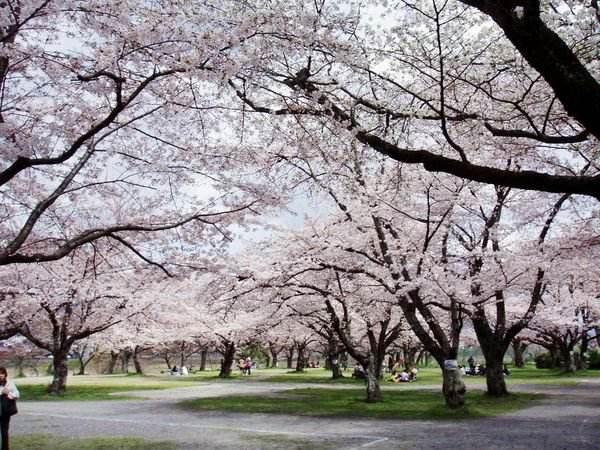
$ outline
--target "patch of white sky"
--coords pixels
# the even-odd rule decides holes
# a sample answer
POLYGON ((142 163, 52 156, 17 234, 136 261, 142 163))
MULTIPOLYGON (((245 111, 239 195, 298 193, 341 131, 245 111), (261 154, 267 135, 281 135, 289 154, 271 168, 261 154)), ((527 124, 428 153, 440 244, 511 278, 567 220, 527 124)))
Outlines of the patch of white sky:
POLYGON ((279 232, 287 230, 294 231, 300 230, 310 224, 326 219, 334 211, 334 206, 325 195, 313 192, 309 194, 304 190, 289 194, 289 201, 274 211, 264 215, 254 224, 249 227, 234 226, 230 229, 234 234, 234 239, 228 249, 231 254, 239 253, 261 242, 269 241, 279 232))

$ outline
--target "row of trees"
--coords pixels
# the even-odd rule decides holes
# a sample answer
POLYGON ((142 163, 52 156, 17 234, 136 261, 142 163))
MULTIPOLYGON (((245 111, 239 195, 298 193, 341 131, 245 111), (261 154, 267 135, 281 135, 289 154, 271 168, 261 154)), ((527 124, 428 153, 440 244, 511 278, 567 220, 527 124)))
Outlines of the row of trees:
MULTIPOLYGON (((140 356, 149 352, 164 359, 167 366, 184 365, 191 355, 201 352, 205 366, 208 351, 221 353, 220 376, 228 377, 241 353, 253 345, 268 349, 272 365, 285 358, 289 368, 296 359, 296 370, 301 371, 308 364, 308 355, 315 352, 323 354, 334 378, 340 377, 343 355, 349 355, 363 366, 367 373, 367 400, 381 400, 379 385, 386 355, 400 354, 408 366, 412 365, 423 352, 436 356, 420 338, 397 298, 359 271, 346 271, 321 265, 324 252, 305 248, 316 243, 314 226, 309 239, 288 240, 285 249, 269 246, 269 252, 292 252, 293 263, 270 263, 270 270, 258 270, 257 275, 204 276, 177 282, 171 279, 149 280, 151 273, 135 274, 130 267, 92 265, 91 259, 79 260, 81 264, 41 263, 32 271, 14 273, 24 290, 11 292, 9 301, 15 308, 5 308, 1 316, 3 329, 25 338, 44 354, 52 354, 53 380, 48 391, 60 394, 66 389, 69 356, 79 359, 81 375, 94 356, 102 352, 111 354, 106 369, 111 374, 119 360, 125 369, 132 359, 137 373, 143 372, 140 356), (36 288, 42 278, 44 289, 36 288), (278 272, 285 266, 286 273, 278 272)), ((598 311, 589 307, 575 317, 572 298, 546 303, 544 309, 512 343, 534 343, 559 352, 567 370, 572 366, 570 356, 575 345, 581 344, 583 352, 589 340, 582 341, 586 330, 591 329, 598 320, 598 311), (544 344, 542 336, 554 336, 554 340, 544 344), (562 317, 562 326, 555 317, 562 317)), ((428 297, 426 285, 419 288, 425 302, 436 303, 427 322, 418 311, 413 314, 422 327, 438 328, 447 333, 452 330, 452 314, 428 297)), ((445 370, 445 390, 448 400, 462 401, 463 392, 451 391, 446 384, 461 385, 461 381, 452 379, 458 372, 445 370)), ((456 353, 461 343, 478 343, 478 337, 472 324, 464 334, 462 327, 456 332, 456 353)), ((31 347, 26 346, 17 337, 16 345, 31 355, 31 347)))
MULTIPOLYGON (((367 368, 369 399, 379 399, 378 380, 385 346, 407 329, 444 370, 444 394, 450 407, 463 403, 464 385, 452 368, 465 322, 474 329, 488 365, 487 389, 492 396, 506 394, 500 363, 509 345, 528 327, 561 326, 559 308, 594 310, 598 294, 598 109, 600 102, 597 2, 452 0, 403 0, 399 2, 283 1, 225 2, 217 9, 211 2, 149 1, 7 0, 0 5, 0 147, 0 218, 1 300, 6 319, 1 332, 5 338, 19 332, 38 345, 60 352, 76 337, 127 322, 126 340, 152 330, 153 335, 140 341, 165 340, 166 334, 218 336, 226 363, 246 330, 269 329, 274 324, 262 318, 286 317, 292 310, 318 336, 331 336, 331 360, 341 345, 367 368), (234 265, 222 255, 236 228, 279 205, 299 186, 323 199, 322 219, 296 237, 283 236, 262 255, 234 265), (74 322, 96 309, 73 304, 106 305, 104 315, 74 334, 62 332, 58 315, 74 322), (41 311, 55 330, 44 341, 32 332, 41 311), (366 335, 368 348, 353 345, 366 335), (208 281, 202 278, 211 272, 224 274, 208 281)), ((55 359, 56 391, 64 390, 62 356, 55 359)))

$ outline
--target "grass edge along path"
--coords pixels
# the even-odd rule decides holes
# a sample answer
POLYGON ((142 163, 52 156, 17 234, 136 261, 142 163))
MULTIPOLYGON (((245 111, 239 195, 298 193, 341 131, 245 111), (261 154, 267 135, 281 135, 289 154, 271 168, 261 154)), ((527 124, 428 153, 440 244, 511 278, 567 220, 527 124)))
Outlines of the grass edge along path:
POLYGON ((364 389, 348 389, 304 388, 263 395, 239 395, 190 400, 179 402, 181 408, 196 411, 219 411, 249 413, 265 413, 322 417, 355 417, 381 419, 442 420, 468 419, 495 416, 519 410, 542 398, 541 394, 523 393, 515 393, 503 398, 493 398, 486 395, 483 391, 473 390, 467 394, 467 405, 463 408, 454 411, 446 408, 442 394, 427 390, 383 391, 383 401, 375 403, 366 403, 364 389))
POLYGON ((153 441, 135 437, 100 437, 78 438, 54 436, 43 434, 32 434, 11 437, 11 448, 14 450, 54 450, 58 449, 65 450, 175 450, 178 448, 175 442, 159 441, 153 441))
POLYGON ((120 393, 130 391, 167 389, 174 386, 152 385, 137 386, 131 385, 112 385, 108 386, 100 385, 78 385, 68 386, 66 392, 62 395, 49 394, 47 391, 47 385, 37 384, 39 385, 29 385, 19 386, 21 401, 33 400, 34 401, 86 401, 140 399, 139 397, 129 396, 120 393))

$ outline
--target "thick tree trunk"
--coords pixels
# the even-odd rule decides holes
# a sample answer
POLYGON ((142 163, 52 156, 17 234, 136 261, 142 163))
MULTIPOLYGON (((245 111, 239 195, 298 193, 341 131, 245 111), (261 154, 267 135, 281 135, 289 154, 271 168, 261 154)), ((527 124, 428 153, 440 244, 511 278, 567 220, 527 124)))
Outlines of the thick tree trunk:
POLYGON ((508 391, 505 382, 503 370, 503 355, 498 355, 494 358, 486 358, 486 374, 487 394, 494 397, 500 397, 508 395, 508 391))
POLYGON ((588 335, 584 332, 581 339, 581 343, 579 357, 576 362, 577 370, 583 370, 587 368, 587 358, 586 358, 589 347, 589 339, 588 335))
POLYGON ((508 392, 504 378, 503 367, 503 360, 507 347, 501 342, 491 340, 487 341, 483 339, 479 339, 482 350, 485 358, 486 372, 485 371, 486 378, 487 394, 494 397, 500 397, 508 395, 508 392))
POLYGON ((25 359, 22 357, 18 357, 16 358, 17 372, 17 378, 18 376, 20 378, 25 377, 24 369, 24 365, 25 359))
POLYGON ((271 351, 271 356, 270 367, 273 368, 277 368, 278 366, 278 354, 279 353, 271 351))
POLYGON ((443 393, 446 404, 449 408, 455 409, 463 406, 465 402, 466 387, 462 378, 461 372, 458 368, 446 369, 442 367, 443 375, 443 393))
POLYGON ((235 344, 232 342, 226 345, 225 351, 222 358, 220 370, 219 377, 223 378, 227 378, 231 376, 233 364, 234 362, 236 349, 235 344))
POLYGON ((65 393, 68 374, 68 358, 67 360, 68 351, 64 351, 53 353, 53 379, 51 384, 49 385, 48 390, 49 393, 55 395, 61 395, 65 393))
POLYGON ((292 369, 293 367, 293 362, 294 350, 292 347, 286 354, 286 365, 287 369, 292 369))
MULTIPOLYGON (((476 315, 472 317, 472 322, 482 351, 485 358, 486 374, 487 395, 494 397, 500 397, 508 395, 503 370, 503 360, 512 339, 507 337, 506 329, 503 333, 496 328, 495 330, 491 328, 483 310, 479 310, 476 315)), ((496 327, 500 326, 496 323, 496 327)))
POLYGON ((129 365, 130 359, 132 355, 132 351, 128 349, 125 349, 121 351, 121 372, 126 374, 129 373, 129 365))
POLYGON ((206 365, 207 361, 208 351, 207 349, 203 349, 201 352, 201 358, 199 371, 205 371, 206 369, 206 365))
POLYGON ((406 368, 410 368, 414 366, 416 366, 416 357, 419 351, 419 349, 414 347, 409 347, 408 345, 404 345, 403 348, 404 364, 406 368))
POLYGON ((524 353, 527 347, 526 343, 522 342, 522 340, 518 338, 514 338, 512 341, 513 355, 514 353, 513 362, 514 366, 522 369, 525 365, 524 357, 524 353))
POLYGON ((339 361, 343 371, 344 370, 348 367, 348 354, 346 351, 342 351, 339 355, 339 361))
POLYGON ((180 368, 181 368, 186 365, 187 361, 187 358, 188 354, 186 353, 186 349, 189 353, 190 347, 190 345, 186 342, 185 341, 181 343, 180 348, 180 368))
POLYGON ((78 357, 79 366, 79 370, 77 375, 81 375, 81 376, 85 375, 85 370, 86 364, 84 363, 84 359, 80 354, 78 357))
POLYGON ((269 344, 270 363, 269 363, 268 367, 275 368, 277 368, 278 364, 278 353, 276 345, 272 344, 269 344))
POLYGON ((366 401, 369 403, 373 403, 380 402, 382 398, 379 382, 380 371, 376 363, 376 359, 372 353, 369 356, 369 363, 366 369, 366 392, 367 396, 366 401))
POLYGON ((136 373, 136 374, 141 375, 143 374, 142 366, 139 357, 140 352, 141 354, 141 347, 137 346, 136 346, 133 353, 133 360, 136 373))
POLYGON ((562 365, 562 370, 569 373, 573 373, 577 370, 574 358, 573 357, 573 353, 571 349, 567 347, 560 349, 560 357, 562 365))
POLYGON ((306 366, 305 359, 305 349, 302 347, 298 347, 298 352, 296 364, 295 372, 301 373, 304 372, 304 367, 306 366))
POLYGON ((109 365, 107 369, 107 373, 109 374, 113 374, 115 370, 119 355, 119 352, 115 352, 111 350, 110 354, 110 358, 109 365))
POLYGON ((560 362, 560 350, 555 347, 551 347, 549 350, 550 358, 552 362, 552 368, 556 368, 560 367, 561 363, 560 362))
POLYGON ((343 378, 343 372, 340 365, 339 350, 339 345, 337 339, 332 338, 328 340, 327 352, 327 356, 325 364, 326 368, 332 371, 332 379, 336 379, 343 378))

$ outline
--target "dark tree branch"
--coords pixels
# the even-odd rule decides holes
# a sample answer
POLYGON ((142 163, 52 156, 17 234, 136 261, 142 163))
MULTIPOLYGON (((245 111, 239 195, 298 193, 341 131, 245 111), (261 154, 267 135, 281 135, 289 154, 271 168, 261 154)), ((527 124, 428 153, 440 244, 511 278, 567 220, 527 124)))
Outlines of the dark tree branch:
POLYGON ((551 144, 563 144, 585 142, 588 138, 589 132, 585 130, 575 135, 569 136, 551 136, 541 133, 522 130, 513 130, 497 128, 487 122, 483 125, 495 136, 500 137, 507 137, 524 138, 536 140, 540 142, 551 144))
MULTIPOLYGON (((560 36, 546 26, 540 18, 540 0, 458 0, 463 3, 474 7, 490 17, 504 32, 507 37, 532 67, 539 72, 554 91, 568 113, 582 124, 591 134, 600 140, 600 84, 590 73, 560 36)), ((596 185, 600 184, 596 179, 596 185)))

